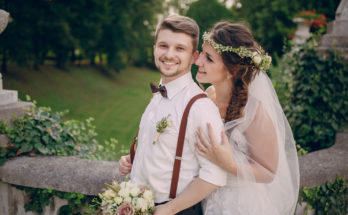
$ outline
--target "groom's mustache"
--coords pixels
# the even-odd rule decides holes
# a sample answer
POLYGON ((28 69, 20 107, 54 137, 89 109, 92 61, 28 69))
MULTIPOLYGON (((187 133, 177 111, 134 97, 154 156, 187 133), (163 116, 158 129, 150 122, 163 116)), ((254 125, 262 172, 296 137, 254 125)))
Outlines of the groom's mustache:
POLYGON ((169 58, 165 56, 159 58, 160 61, 164 61, 174 63, 180 63, 180 60, 175 58, 169 58))

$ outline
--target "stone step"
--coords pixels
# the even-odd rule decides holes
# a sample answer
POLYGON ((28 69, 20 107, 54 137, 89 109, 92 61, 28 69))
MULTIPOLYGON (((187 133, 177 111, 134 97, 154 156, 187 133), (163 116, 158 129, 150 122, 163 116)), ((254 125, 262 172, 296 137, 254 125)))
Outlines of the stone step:
POLYGON ((0 90, 0 106, 9 104, 18 102, 18 92, 14 90, 0 90))
POLYGON ((5 105, 1 105, 0 108, 0 120, 6 120, 8 125, 11 125, 10 119, 14 117, 14 116, 19 117, 24 115, 27 111, 33 104, 29 102, 15 102, 17 103, 13 103, 5 105))
POLYGON ((348 20, 335 20, 327 24, 326 33, 326 34, 341 35, 346 35, 346 32, 348 28, 348 20))
POLYGON ((327 35, 324 35, 321 40, 321 46, 338 47, 348 47, 348 37, 346 36, 329 35, 331 34, 327 35))

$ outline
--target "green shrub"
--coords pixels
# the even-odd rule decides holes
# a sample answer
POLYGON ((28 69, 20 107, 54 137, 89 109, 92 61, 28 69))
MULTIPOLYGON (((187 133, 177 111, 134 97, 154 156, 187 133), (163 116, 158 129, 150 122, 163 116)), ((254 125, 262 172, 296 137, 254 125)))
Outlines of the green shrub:
POLYGON ((15 117, 11 120, 13 125, 12 126, 8 126, 5 121, 0 122, 0 133, 4 134, 10 139, 10 143, 6 146, 0 147, 0 165, 4 164, 9 159, 17 156, 24 155, 35 156, 36 154, 45 155, 57 155, 61 156, 78 155, 85 158, 96 159, 106 159, 110 160, 116 157, 120 152, 114 151, 117 140, 113 139, 105 142, 105 145, 110 147, 106 149, 94 138, 98 135, 95 131, 95 126, 92 124, 93 118, 86 119, 85 121, 71 120, 64 120, 63 117, 66 112, 52 112, 50 108, 33 106, 24 116, 17 118, 15 117))
POLYGON ((347 214, 348 210, 347 211, 348 205, 348 193, 347 182, 340 175, 334 182, 328 182, 324 185, 320 186, 310 189, 304 188, 300 190, 299 202, 307 202, 309 206, 307 210, 315 209, 317 215, 343 215, 347 214))
POLYGON ((26 192, 29 198, 28 199, 24 206, 26 212, 31 211, 36 212, 40 214, 42 213, 45 206, 49 205, 55 195, 60 198, 68 201, 68 205, 62 206, 60 209, 59 214, 70 215, 76 215, 81 214, 81 211, 88 206, 92 202, 95 197, 73 192, 71 193, 58 191, 50 189, 43 189, 35 188, 20 186, 13 186, 18 189, 26 192))
POLYGON ((288 118, 292 128, 296 142, 299 145, 305 150, 310 151, 328 147, 334 144, 336 134, 338 130, 348 119, 348 71, 340 55, 330 50, 325 56, 318 53, 315 49, 316 44, 314 38, 306 43, 296 52, 285 55, 282 61, 283 64, 276 69, 271 70, 271 74, 274 79, 275 87, 279 96, 280 101, 288 118))

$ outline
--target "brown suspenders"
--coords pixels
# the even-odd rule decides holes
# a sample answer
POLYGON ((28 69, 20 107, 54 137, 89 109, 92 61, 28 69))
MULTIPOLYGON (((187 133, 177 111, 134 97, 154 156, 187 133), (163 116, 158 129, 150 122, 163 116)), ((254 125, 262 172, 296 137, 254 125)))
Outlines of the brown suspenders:
MULTIPOLYGON (((190 110, 194 102, 199 99, 207 97, 206 94, 201 93, 195 96, 190 100, 185 109, 182 118, 179 130, 179 134, 178 139, 176 152, 173 169, 172 175, 172 179, 170 188, 170 192, 169 197, 173 199, 174 198, 176 197, 176 194, 179 177, 182 156, 185 137, 187 124, 188 116, 190 110)), ((135 144, 137 140, 138 132, 137 133, 131 144, 130 151, 131 162, 133 163, 135 152, 136 145, 135 144)))

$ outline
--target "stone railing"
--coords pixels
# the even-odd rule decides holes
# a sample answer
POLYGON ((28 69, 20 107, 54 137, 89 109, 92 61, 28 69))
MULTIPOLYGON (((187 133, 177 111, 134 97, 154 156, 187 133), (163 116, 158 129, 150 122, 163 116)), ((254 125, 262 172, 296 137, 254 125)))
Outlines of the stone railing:
MULTIPOLYGON (((25 193, 10 185, 17 185, 36 188, 47 188, 65 192, 75 192, 94 196, 103 190, 105 182, 109 183, 114 179, 119 181, 124 179, 119 175, 117 162, 89 160, 83 159, 76 157, 47 157, 40 156, 36 157, 20 157, 14 160, 10 160, 4 165, 0 167, 0 215, 21 215, 23 214, 30 215, 34 213, 24 211, 24 204, 27 200, 25 193)), ((334 180, 337 174, 343 176, 348 180, 348 166, 345 159, 348 157, 348 133, 341 133, 337 135, 336 144, 330 148, 307 154, 299 158, 301 178, 301 186, 305 186, 309 188, 323 184, 329 180, 334 180)), ((67 201, 55 197, 51 204, 44 209, 44 214, 54 215, 58 214, 60 207, 67 204, 67 201)), ((298 206, 296 215, 303 214, 304 206, 298 206)))
MULTIPOLYGON (((120 181, 124 179, 118 173, 118 166, 117 162, 89 160, 76 157, 65 157, 53 156, 50 157, 40 156, 35 157, 20 157, 14 160, 10 160, 0 167, 0 215, 30 215, 34 213, 24 211, 24 205, 27 200, 25 192, 10 185, 17 185, 35 188, 45 188, 65 192, 72 192, 81 193, 87 195, 95 196, 102 191, 105 187, 104 183, 110 183, 114 180, 120 181)), ((43 214, 48 215, 55 215, 59 213, 60 206, 67 205, 67 201, 55 197, 51 204, 45 208, 43 214)))
MULTIPOLYGON (((338 133, 336 136, 336 143, 330 148, 317 151, 299 157, 300 173, 300 186, 303 187, 312 188, 318 185, 321 185, 328 181, 332 181, 336 179, 336 176, 343 176, 347 181, 348 177, 348 167, 347 163, 348 153, 348 132, 343 133, 338 133)), ((298 205, 296 211, 295 215, 303 215, 306 207, 305 203, 301 205, 298 205)), ((314 214, 314 211, 312 211, 307 214, 310 215, 314 214)))

